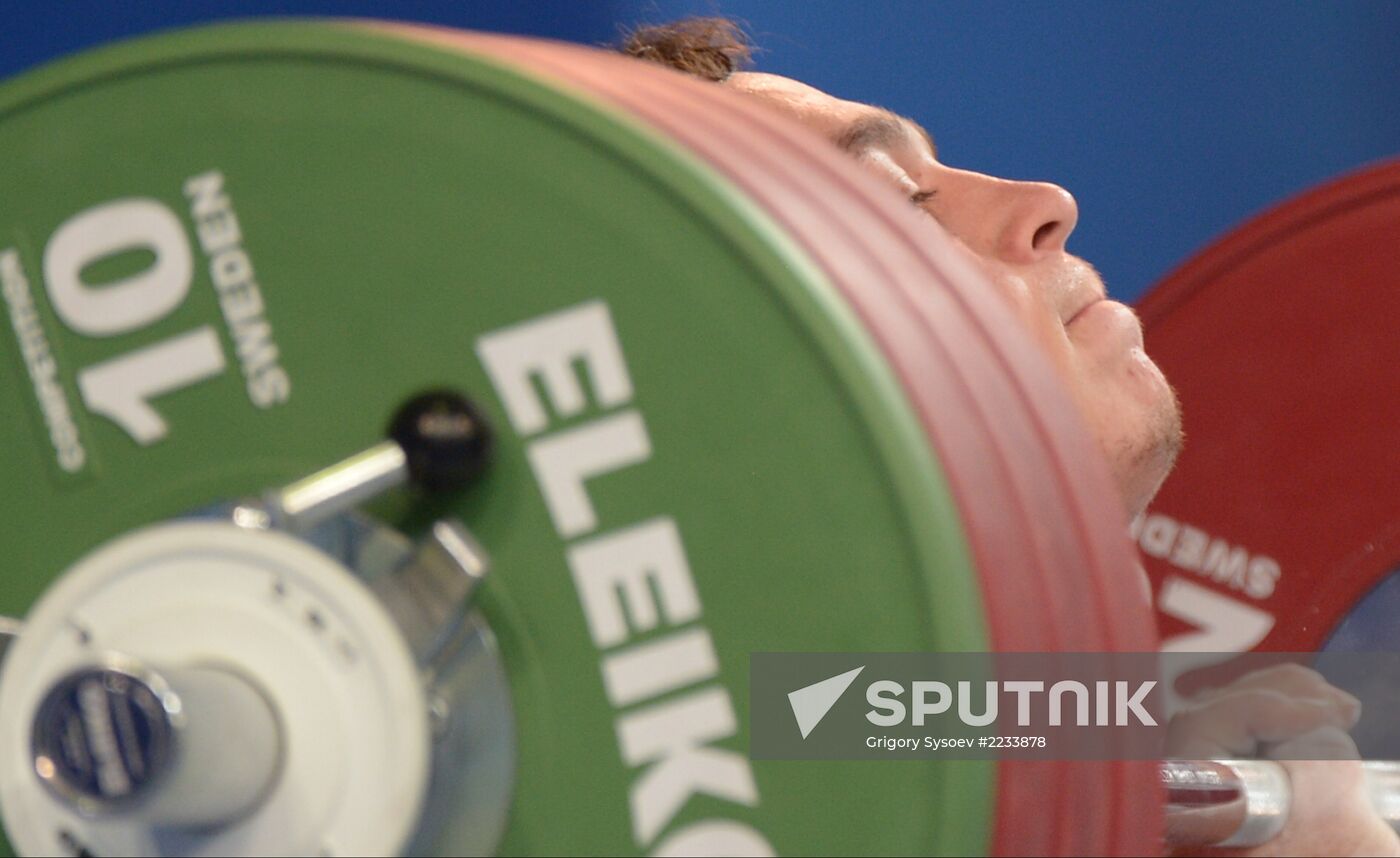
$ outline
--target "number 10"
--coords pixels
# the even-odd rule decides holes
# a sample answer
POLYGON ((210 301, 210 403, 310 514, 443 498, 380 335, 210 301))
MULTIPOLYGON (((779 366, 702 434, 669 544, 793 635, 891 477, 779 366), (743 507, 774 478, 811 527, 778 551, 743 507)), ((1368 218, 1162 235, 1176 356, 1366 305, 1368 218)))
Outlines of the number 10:
MULTIPOLYGON (((126 198, 92 207, 68 219, 56 230, 46 246, 43 259, 44 280, 50 301, 61 321, 73 332, 93 337, 118 336, 153 324, 177 309, 189 292, 194 265, 183 225, 167 207, 152 199, 126 198), (81 280, 82 271, 102 259, 141 248, 152 251, 155 259, 146 269, 101 287, 90 287, 81 280)), ((154 444, 168 433, 167 423, 149 403, 152 399, 221 374, 227 362, 214 328, 206 325, 79 370, 77 384, 86 408, 115 422, 142 446, 154 444)))

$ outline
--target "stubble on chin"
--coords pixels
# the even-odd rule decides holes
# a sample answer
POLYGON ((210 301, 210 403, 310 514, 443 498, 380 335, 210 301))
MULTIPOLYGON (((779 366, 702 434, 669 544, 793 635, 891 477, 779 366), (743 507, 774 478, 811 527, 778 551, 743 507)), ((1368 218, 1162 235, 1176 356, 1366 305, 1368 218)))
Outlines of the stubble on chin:
POLYGON ((1131 438, 1121 439, 1114 449, 1107 451, 1130 519, 1144 511, 1171 471, 1184 446, 1185 440, 1180 402, 1174 389, 1168 386, 1159 406, 1148 415, 1141 431, 1131 438))

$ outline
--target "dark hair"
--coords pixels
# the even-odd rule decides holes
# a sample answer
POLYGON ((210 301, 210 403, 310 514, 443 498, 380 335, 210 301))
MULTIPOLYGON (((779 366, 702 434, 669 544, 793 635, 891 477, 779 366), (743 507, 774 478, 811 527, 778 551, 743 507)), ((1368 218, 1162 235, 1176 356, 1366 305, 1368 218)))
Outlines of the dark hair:
POLYGON ((712 81, 722 81, 749 61, 753 52, 752 43, 736 21, 721 17, 690 17, 666 24, 641 26, 625 34, 617 48, 620 52, 712 81))

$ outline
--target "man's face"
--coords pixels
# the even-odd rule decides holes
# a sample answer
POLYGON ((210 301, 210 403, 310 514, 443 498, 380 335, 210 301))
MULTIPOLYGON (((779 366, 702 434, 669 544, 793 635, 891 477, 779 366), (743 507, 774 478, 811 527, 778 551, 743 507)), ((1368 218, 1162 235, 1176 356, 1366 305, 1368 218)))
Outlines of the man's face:
POLYGON ((1065 242, 1077 223, 1076 200, 1064 189, 1048 183, 1010 181, 947 166, 937 159, 932 139, 914 123, 871 105, 841 100, 792 79, 767 74, 743 73, 731 76, 725 85, 758 99, 825 136, 910 199, 954 237, 956 246, 970 255, 1054 363, 1107 456, 1130 516, 1143 510, 1171 468, 1182 441, 1178 403, 1158 367, 1145 355, 1140 322, 1129 307, 1107 299, 1103 283, 1091 265, 1065 251, 1065 242))

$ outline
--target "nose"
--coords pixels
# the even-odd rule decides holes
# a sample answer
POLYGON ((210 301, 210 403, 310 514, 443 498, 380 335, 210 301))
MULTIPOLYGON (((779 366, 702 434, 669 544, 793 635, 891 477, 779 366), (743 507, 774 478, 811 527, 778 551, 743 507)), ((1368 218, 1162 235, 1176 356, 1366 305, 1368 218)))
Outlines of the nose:
POLYGON ((1000 190, 1005 199, 1002 209, 1004 220, 996 243, 999 255, 1011 262, 1032 263, 1046 256, 1064 253, 1066 240, 1077 224, 1078 210, 1074 197, 1062 187, 1049 183, 998 180, 1005 186, 1000 190))
POLYGON ((947 224, 971 244, 979 245, 982 252, 1012 264, 1029 264, 1064 252, 1067 239, 1077 224, 1078 208, 1074 197, 1065 189, 1052 183, 1005 180, 972 171, 956 171, 951 184, 965 184, 969 206, 962 214, 962 224, 947 224))

